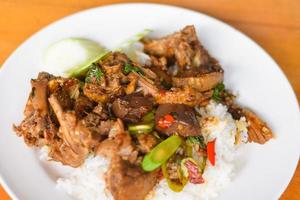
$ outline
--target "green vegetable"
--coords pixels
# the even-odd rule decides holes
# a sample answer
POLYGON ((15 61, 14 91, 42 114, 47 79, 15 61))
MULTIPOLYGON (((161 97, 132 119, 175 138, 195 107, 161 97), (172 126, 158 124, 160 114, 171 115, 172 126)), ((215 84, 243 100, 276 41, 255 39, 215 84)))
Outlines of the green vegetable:
POLYGON ((127 63, 126 64, 124 67, 124 73, 127 74, 131 72, 135 72, 141 75, 144 75, 142 71, 137 67, 131 65, 127 63))
POLYGON ((143 123, 144 122, 154 122, 155 116, 154 115, 154 111, 152 111, 148 113, 142 118, 143 123))
POLYGON ((128 129, 130 133, 134 134, 147 133, 151 133, 153 131, 154 127, 154 111, 152 111, 148 113, 143 117, 141 122, 136 124, 132 124, 128 125, 128 129))
POLYGON ((97 61, 102 60, 111 53, 109 52, 105 52, 101 54, 92 60, 86 63, 85 65, 74 67, 66 71, 66 73, 67 73, 69 77, 79 77, 85 74, 90 68, 91 67, 95 64, 93 63, 99 62, 97 61))
POLYGON ((154 123, 152 122, 150 123, 143 123, 132 125, 128 125, 128 129, 130 133, 135 134, 146 133, 150 133, 152 132, 154 127, 154 123))
POLYGON ((220 101, 222 100, 222 96, 225 91, 225 85, 222 83, 220 83, 214 88, 212 98, 213 99, 216 101, 220 101))
POLYGON ((203 136, 201 135, 199 136, 191 136, 187 137, 187 142, 191 144, 199 144, 202 149, 206 149, 206 147, 203 136))
POLYGON ((142 163, 142 167, 144 171, 153 171, 167 161, 176 151, 181 144, 182 143, 182 139, 178 136, 177 135, 173 135, 168 138, 160 143, 151 150, 144 158, 142 163))
POLYGON ((122 52, 129 47, 138 42, 150 33, 153 30, 147 29, 146 29, 141 32, 135 35, 131 38, 122 43, 119 48, 115 49, 115 51, 119 51, 122 52))
POLYGON ((90 83, 99 83, 101 79, 104 75, 104 74, 100 68, 97 64, 92 64, 88 72, 87 73, 85 80, 85 82, 90 83))

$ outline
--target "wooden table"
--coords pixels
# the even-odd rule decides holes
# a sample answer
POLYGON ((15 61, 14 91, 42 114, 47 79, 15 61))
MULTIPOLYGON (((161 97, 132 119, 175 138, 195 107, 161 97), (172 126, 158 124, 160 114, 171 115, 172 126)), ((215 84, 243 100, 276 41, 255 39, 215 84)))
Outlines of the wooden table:
MULTIPOLYGON (((195 0, 176 0, 170 1, 166 0, 148 1, 149 2, 171 4, 188 8, 203 12, 220 19, 230 24, 248 35, 263 47, 279 64, 290 81, 296 93, 299 101, 300 99, 300 0, 195 0)), ((11 54, 13 50, 23 42, 28 37, 46 25, 69 14, 85 9, 97 6, 128 1, 116 0, 71 0, 67 1, 57 0, 0 0, 0 65, 11 54)), ((293 200, 300 199, 300 167, 299 165, 291 182, 281 198, 283 200, 293 200)), ((0 200, 6 200, 11 199, 0 186, 0 200)))

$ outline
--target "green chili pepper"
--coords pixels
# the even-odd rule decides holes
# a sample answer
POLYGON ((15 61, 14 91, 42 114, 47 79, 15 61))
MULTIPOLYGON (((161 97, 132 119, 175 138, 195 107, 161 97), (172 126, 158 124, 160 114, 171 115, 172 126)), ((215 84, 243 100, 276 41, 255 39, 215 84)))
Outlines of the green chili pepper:
POLYGON ((144 133, 148 133, 152 132, 154 127, 154 123, 152 122, 150 123, 143 123, 131 125, 128 125, 128 129, 130 133, 135 134, 144 133))
POLYGON ((167 161, 176 151, 181 144, 182 143, 182 139, 178 136, 177 135, 173 135, 168 138, 160 143, 151 150, 144 158, 142 163, 142 167, 144 171, 152 171, 154 170, 167 161))
POLYGON ((128 129, 130 133, 134 134, 145 133, 149 133, 153 131, 154 127, 154 112, 152 111, 148 113, 142 118, 142 122, 141 123, 133 124, 128 125, 128 129))

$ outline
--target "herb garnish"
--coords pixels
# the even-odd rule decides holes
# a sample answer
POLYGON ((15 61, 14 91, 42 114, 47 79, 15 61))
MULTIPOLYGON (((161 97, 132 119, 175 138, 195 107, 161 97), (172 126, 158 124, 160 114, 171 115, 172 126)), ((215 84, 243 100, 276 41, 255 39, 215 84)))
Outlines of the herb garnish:
POLYGON ((214 88, 212 98, 213 99, 216 101, 221 101, 223 96, 224 96, 225 92, 225 85, 222 83, 220 83, 214 88))
POLYGON ((191 136, 187 137, 187 141, 192 144, 199 144, 202 149, 205 149, 206 147, 203 136, 201 135, 199 136, 191 136))
POLYGON ((132 64, 126 63, 124 69, 124 73, 127 74, 131 72, 135 72, 141 75, 144 75, 144 73, 137 67, 130 65, 132 64))
POLYGON ((98 83, 104 75, 104 74, 100 68, 97 64, 92 64, 88 72, 87 73, 85 80, 86 83, 98 83))

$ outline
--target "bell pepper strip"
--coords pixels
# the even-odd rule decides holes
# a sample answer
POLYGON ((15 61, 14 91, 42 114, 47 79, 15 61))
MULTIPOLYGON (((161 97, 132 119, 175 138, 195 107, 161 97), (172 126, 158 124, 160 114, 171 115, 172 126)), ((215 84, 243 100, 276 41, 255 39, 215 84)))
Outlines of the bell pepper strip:
POLYGON ((168 114, 163 117, 159 119, 158 124, 159 127, 165 129, 171 126, 175 120, 173 116, 169 114, 168 114))
POLYGON ((208 159, 212 165, 213 167, 215 164, 215 140, 208 142, 207 145, 207 153, 208 159))
POLYGON ((154 123, 153 122, 151 123, 145 123, 147 124, 143 123, 137 124, 131 125, 133 124, 129 125, 128 124, 128 129, 131 134, 149 133, 153 131, 154 127, 154 123))
POLYGON ((182 139, 178 136, 176 135, 172 135, 165 140, 160 143, 151 150, 144 158, 142 164, 142 169, 145 171, 153 171, 167 161, 176 151, 181 144, 182 143, 182 139))
POLYGON ((204 183, 204 179, 203 179, 200 167, 196 161, 194 159, 190 158, 186 158, 181 161, 181 168, 184 176, 188 178, 190 183, 196 184, 200 184, 204 183))
POLYGON ((179 181, 182 183, 179 183, 172 181, 169 177, 167 170, 167 163, 165 163, 167 162, 163 163, 161 169, 162 167, 162 171, 164 178, 165 178, 170 189, 175 192, 181 192, 188 181, 186 180, 188 179, 183 179, 179 181))

